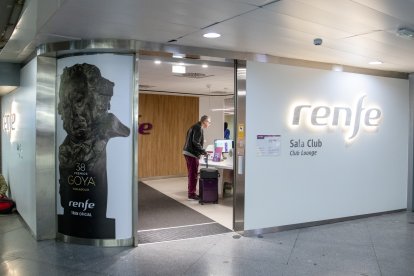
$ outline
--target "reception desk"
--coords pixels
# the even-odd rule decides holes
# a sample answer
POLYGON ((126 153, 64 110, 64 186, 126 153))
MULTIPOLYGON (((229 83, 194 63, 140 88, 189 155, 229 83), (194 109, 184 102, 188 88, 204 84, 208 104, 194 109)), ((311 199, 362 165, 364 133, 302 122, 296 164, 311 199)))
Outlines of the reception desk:
MULTIPOLYGON (((230 157, 222 161, 217 162, 210 160, 208 160, 208 167, 213 167, 218 169, 220 175, 218 181, 218 189, 219 197, 223 197, 223 193, 224 183, 226 180, 230 180, 230 183, 233 183, 233 158, 230 157)), ((200 158, 200 166, 205 167, 206 167, 206 163, 204 158, 200 158)))

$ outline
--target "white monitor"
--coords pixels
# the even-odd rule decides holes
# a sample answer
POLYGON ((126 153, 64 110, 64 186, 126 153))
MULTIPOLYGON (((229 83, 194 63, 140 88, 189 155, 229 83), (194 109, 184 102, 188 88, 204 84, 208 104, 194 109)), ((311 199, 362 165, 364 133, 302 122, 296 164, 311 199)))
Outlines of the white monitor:
POLYGON ((233 140, 216 139, 215 141, 214 139, 214 148, 221 147, 223 153, 228 153, 231 148, 232 150, 234 146, 232 145, 234 144, 233 140))

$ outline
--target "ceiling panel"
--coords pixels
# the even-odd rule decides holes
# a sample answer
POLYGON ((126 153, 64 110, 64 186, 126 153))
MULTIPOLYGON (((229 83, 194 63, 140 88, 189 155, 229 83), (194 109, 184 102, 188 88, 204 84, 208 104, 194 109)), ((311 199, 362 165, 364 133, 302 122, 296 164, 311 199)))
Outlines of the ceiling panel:
POLYGON ((127 38, 160 42, 165 42, 198 30, 203 27, 251 10, 256 8, 241 2, 212 0, 208 1, 196 0, 171 0, 133 1, 92 0, 86 1, 67 0, 53 17, 48 25, 40 30, 44 34, 49 32, 53 34, 64 32, 64 36, 81 37, 113 37, 115 33, 117 38, 127 38))
MULTIPOLYGON (((393 32, 376 32, 365 35, 364 36, 381 44, 385 44, 391 46, 389 47, 393 47, 391 52, 394 52, 407 56, 407 54, 414 54, 414 39, 412 39, 401 37, 397 35, 393 32)), ((414 59, 411 59, 412 62, 414 59)), ((377 47, 377 45, 374 46, 377 47)))
MULTIPOLYGON (((288 1, 282 1, 265 7, 265 9, 270 10, 276 13, 286 15, 303 20, 304 21, 314 23, 334 29, 352 33, 364 33, 372 30, 372 26, 366 25, 361 22, 358 22, 358 18, 351 17, 352 11, 348 12, 344 12, 338 8, 336 11, 327 11, 322 8, 324 7, 310 5, 309 2, 301 2, 293 0, 288 1)), ((329 1, 333 3, 337 1, 329 1)), ((330 2, 324 1, 328 4, 330 2)))
POLYGON ((291 31, 309 34, 313 36, 323 37, 330 38, 337 38, 346 37, 351 35, 352 33, 336 29, 331 26, 325 26, 320 24, 307 21, 297 17, 294 17, 280 13, 277 13, 273 11, 264 9, 259 9, 261 10, 256 10, 242 17, 238 17, 228 23, 233 23, 232 28, 236 28, 237 24, 241 24, 246 25, 255 24, 256 26, 264 24, 276 29, 280 29, 287 33, 291 31))
POLYGON ((140 85, 147 86, 150 86, 141 88, 143 89, 153 91, 166 91, 174 93, 200 94, 223 95, 234 94, 234 71, 233 67, 223 66, 215 66, 209 65, 208 68, 203 68, 201 62, 193 63, 191 61, 178 59, 174 61, 172 60, 164 61, 160 64, 155 64, 154 60, 159 58, 150 58, 146 58, 140 59, 138 68, 140 77, 140 85), (186 73, 193 77, 183 77, 182 74, 178 74, 172 73, 172 65, 176 65, 181 62, 184 62, 186 67, 186 73), (196 76, 200 77, 204 75, 204 78, 193 78, 196 76))
POLYGON ((410 0, 352 0, 355 2, 363 5, 382 13, 393 17, 399 20, 402 25, 409 25, 414 26, 414 19, 413 15, 414 9, 414 1, 410 0))
MULTIPOLYGON (((331 14, 331 4, 316 10, 308 4, 306 16, 301 16, 299 11, 304 4, 297 1, 288 1, 283 3, 281 2, 271 5, 271 12, 266 9, 256 10, 241 17, 235 18, 214 27, 223 35, 219 42, 200 40, 201 32, 191 34, 178 42, 182 44, 187 44, 199 46, 213 47, 219 43, 221 49, 246 51, 300 59, 342 64, 346 65, 386 70, 397 70, 399 63, 402 71, 412 72, 413 66, 408 67, 397 60, 406 55, 395 52, 395 44, 399 44, 403 38, 393 35, 393 31, 388 31, 387 41, 371 40, 370 35, 385 32, 375 27, 376 21, 382 27, 397 24, 394 19, 381 13, 374 19, 365 21, 371 25, 361 25, 356 23, 349 27, 343 21, 339 24, 333 22, 329 26, 327 19, 319 20, 307 21, 308 13, 318 14, 329 13, 331 18, 335 18, 337 14, 331 14), (379 66, 372 66, 367 63, 378 58, 386 63, 379 66), (315 37, 320 37, 324 40, 322 45, 317 47, 312 44, 315 37), (283 11, 290 10, 289 15, 275 11, 283 11), (358 30, 357 26, 364 26, 358 30)), ((410 43, 414 43, 414 40, 405 40, 406 50, 411 52, 408 56, 412 56, 412 52, 408 48, 410 43)), ((367 7, 353 3, 353 9, 362 8, 365 12, 367 7)), ((368 9, 367 14, 371 14, 372 10, 368 9)), ((353 18, 347 18, 346 23, 353 18)), ((349 1, 344 1, 349 5, 349 1)))
POLYGON ((306 4, 327 13, 334 15, 336 19, 331 27, 335 27, 336 22, 348 23, 357 28, 359 34, 360 25, 362 26, 376 30, 393 30, 400 24, 400 20, 387 14, 385 14, 374 9, 351 0, 334 1, 324 0, 314 0, 310 1, 302 0, 295 0, 302 5, 306 4))
POLYGON ((414 0, 286 0, 276 1, 254 0, 92 0, 86 1, 72 0, 59 0, 46 12, 45 19, 36 18, 36 7, 31 8, 35 22, 29 25, 25 15, 21 21, 26 23, 21 34, 14 34, 5 51, 0 52, 0 62, 7 58, 18 62, 25 59, 37 44, 67 40, 105 38, 132 39, 154 42, 165 43, 174 38, 178 41, 172 44, 264 54, 298 59, 405 72, 414 72, 413 53, 414 40, 405 39, 396 35, 396 30, 402 26, 414 26, 414 0), (205 31, 219 31, 222 35, 219 39, 207 40, 201 36, 205 31), (382 59, 384 64, 374 67, 366 64, 371 59, 382 59), (323 41, 322 45, 317 47, 312 44, 315 37, 321 37, 323 41), (44 26, 36 26, 36 22, 44 22, 44 26))
MULTIPOLYGON (((257 10, 247 16, 237 18, 219 25, 215 29, 224 35, 220 39, 220 44, 225 49, 233 50, 240 49, 243 51, 282 56, 301 59, 304 53, 308 57, 315 58, 316 55, 320 56, 321 61, 329 62, 333 59, 328 55, 324 58, 321 57, 334 49, 326 49, 323 47, 315 47, 312 40, 319 35, 313 32, 319 29, 316 24, 312 23, 305 27, 301 28, 299 27, 306 23, 301 20, 282 15, 277 17, 274 13, 264 10, 257 10), (244 34, 249 32, 249 37, 244 34), (255 18, 260 18, 260 20, 255 20, 255 18)), ((200 41, 201 33, 199 32, 188 36, 178 41, 183 44, 196 44, 200 46, 204 45, 212 47, 215 41, 205 39, 200 41)), ((332 35, 334 40, 336 33, 331 29, 322 26, 320 29, 328 37, 332 35)), ((348 53, 344 53, 348 59, 348 53)), ((335 55, 341 54, 336 51, 335 55)))

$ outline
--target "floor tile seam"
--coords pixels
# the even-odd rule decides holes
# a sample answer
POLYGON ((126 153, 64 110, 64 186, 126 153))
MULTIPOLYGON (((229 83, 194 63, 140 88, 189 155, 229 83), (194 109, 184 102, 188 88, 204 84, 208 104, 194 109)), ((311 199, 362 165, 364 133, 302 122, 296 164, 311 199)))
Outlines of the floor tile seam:
POLYGON ((10 232, 18 230, 22 228, 26 228, 23 226, 19 226, 21 227, 14 228, 9 230, 5 232, 1 232, 0 235, 0 236, 6 234, 6 233, 10 233, 10 232))
MULTIPOLYGON (((23 258, 23 257, 19 259, 26 260, 28 260, 33 262, 49 265, 53 266, 55 268, 60 269, 69 270, 72 272, 70 273, 77 272, 82 272, 95 273, 101 275, 102 272, 98 270, 90 270, 94 267, 87 267, 86 269, 82 269, 82 265, 83 266, 86 264, 80 261, 77 261, 76 266, 74 269, 72 264, 65 265, 61 265, 63 264, 53 262, 43 261, 36 259, 30 258, 23 258)), ((107 273, 103 275, 108 275, 107 273)))
POLYGON ((44 261, 41 259, 34 258, 30 257, 24 257, 20 256, 19 259, 24 260, 26 260, 34 262, 38 264, 43 264, 52 265, 56 267, 67 268, 71 268, 71 266, 67 266, 54 263, 56 262, 48 261, 44 261))
MULTIPOLYGON (((290 251, 293 246, 293 245, 286 243, 282 243, 281 245, 279 241, 272 241, 268 239, 257 238, 253 237, 248 237, 250 240, 246 242, 249 242, 260 243, 259 246, 264 247, 269 247, 269 246, 275 249, 276 250, 281 250, 281 249, 290 251)), ((248 244, 247 246, 249 246, 248 244)))
MULTIPOLYGON (((182 275, 187 275, 191 268, 195 265, 204 257, 205 257, 209 250, 215 246, 216 246, 216 244, 212 244, 209 248, 204 251, 199 258, 196 259, 193 263, 189 265, 187 269, 185 269, 182 275)), ((187 250, 186 252, 188 252, 187 250)))
POLYGON ((288 241, 289 242, 277 240, 272 240, 272 238, 262 238, 260 239, 264 241, 265 242, 269 242, 267 243, 283 247, 292 247, 293 245, 293 244, 291 245, 292 242, 288 241))
MULTIPOLYGON (((38 263, 49 264, 54 265, 58 267, 71 268, 71 264, 67 264, 69 266, 63 265, 59 262, 59 263, 54 262, 53 259, 48 259, 51 261, 47 261, 47 259, 39 259, 34 257, 28 256, 29 257, 19 255, 19 253, 13 253, 16 257, 20 259, 32 261, 38 263)), ((97 256, 87 259, 90 260, 96 260, 104 257, 108 257, 112 258, 121 253, 120 251, 118 254, 115 254, 107 256, 97 256)), ((68 259, 71 255, 72 257, 72 253, 68 252, 64 251, 66 252, 60 251, 62 252, 58 252, 63 255, 61 257, 64 259, 68 259)), ((76 265, 85 265, 85 263, 78 259, 73 259, 74 262, 76 262, 76 265)), ((41 254, 37 254, 36 256, 41 256, 41 254)), ((75 270, 79 270, 83 271, 84 270, 78 269, 75 270)))
POLYGON ((217 254, 209 252, 208 253, 209 250, 206 251, 196 262, 206 255, 209 255, 214 257, 223 259, 226 258, 233 260, 238 260, 236 261, 244 262, 249 261, 247 262, 262 263, 268 263, 282 265, 286 266, 288 265, 284 262, 277 262, 274 260, 253 259, 252 258, 242 257, 230 255, 217 254))
POLYGON ((304 230, 303 229, 299 229, 297 232, 295 240, 293 245, 291 249, 291 251, 288 258, 286 265, 288 266, 290 261, 293 254, 294 249, 295 251, 297 241, 298 241, 300 233, 304 230))
POLYGON ((307 240, 302 239, 304 240, 299 240, 297 241, 303 244, 309 243, 318 244, 328 245, 328 247, 339 246, 348 246, 357 248, 360 247, 365 247, 371 249, 372 244, 371 241, 372 240, 369 240, 363 243, 351 242, 341 242, 330 240, 329 241, 325 240, 321 240, 313 239, 314 240, 306 239, 307 240))
MULTIPOLYGON (((382 245, 375 245, 376 251, 387 251, 393 252, 398 251, 395 253, 404 253, 404 255, 411 256, 413 256, 414 258, 414 248, 412 248, 406 249, 406 248, 401 250, 398 246, 394 245, 390 245, 386 246, 382 245)), ((411 243, 410 244, 411 246, 411 243)))
MULTIPOLYGON (((12 256, 16 256, 16 258, 19 258, 37 262, 50 264, 54 264, 56 263, 52 261, 54 260, 48 261, 46 260, 48 259, 41 259, 34 257, 30 257, 34 255, 37 256, 42 256, 43 252, 21 249, 19 251, 15 251, 9 255, 12 256), (31 253, 30 252, 34 253, 34 254, 27 256, 24 255, 27 252, 31 253), (22 254, 23 251, 23 255, 22 254)), ((74 254, 70 252, 62 250, 61 250, 58 252, 53 252, 53 253, 55 257, 58 253, 60 258, 67 259, 74 254)), ((104 257, 102 256, 96 256, 88 259, 89 260, 93 260, 104 257)), ((108 256, 104 256, 107 257, 112 257, 118 255, 118 253, 116 253, 116 254, 108 256)), ((82 261, 74 260, 78 263, 83 263, 82 261)), ((45 248, 38 248, 42 250, 45 248)))
MULTIPOLYGON (((210 251, 211 247, 215 246, 215 244, 211 244, 207 249, 203 250, 196 251, 185 249, 178 248, 174 247, 174 248, 169 247, 165 248, 156 248, 158 247, 151 248, 151 250, 156 251, 164 251, 168 250, 169 252, 173 251, 179 253, 183 253, 202 254, 206 254, 209 249, 210 251)), ((168 241, 153 243, 149 243, 146 245, 165 244, 163 243, 182 241, 180 240, 170 240, 172 241, 168 241)), ((193 239, 197 239, 195 238, 190 238, 193 239)), ((214 236, 213 234, 212 236, 214 236)), ((202 238, 201 236, 200 238, 202 238)), ((145 245, 144 243, 143 245, 145 245)))
MULTIPOLYGON (((327 266, 320 263, 316 263, 314 262, 310 263, 305 261, 304 262, 296 263, 291 266, 293 267, 296 265, 314 267, 316 267, 320 269, 328 271, 331 270, 339 272, 354 273, 362 275, 372 275, 367 272, 365 271, 358 271, 352 268, 352 267, 344 269, 344 267, 339 266, 335 264, 329 263, 329 264, 333 266, 327 266)), ((381 271, 378 268, 378 270, 380 273, 380 275, 383 275, 381 271)))
MULTIPOLYGON (((382 266, 386 267, 389 270, 395 270, 400 271, 402 270, 401 266, 395 265, 393 263, 391 264, 383 264, 382 266)), ((414 275, 414 269, 409 267, 403 267, 403 271, 408 271, 411 273, 406 275, 414 275)))
POLYGON ((379 261, 375 247, 375 245, 373 239, 372 234, 367 221, 364 223, 370 239, 373 252, 374 252, 375 260, 377 264, 380 275, 383 275, 383 273, 380 266, 379 261))
POLYGON ((211 252, 212 248, 211 248, 205 253, 216 257, 224 258, 224 257, 246 261, 250 261, 267 263, 272 262, 270 263, 275 263, 283 265, 287 265, 286 261, 281 262, 279 261, 275 262, 275 260, 265 260, 256 258, 248 257, 236 256, 228 254, 222 253, 213 253, 211 252))
MULTIPOLYGON (((37 264, 50 265, 54 267, 54 268, 70 270, 73 271, 73 267, 68 265, 68 266, 58 264, 54 262, 43 261, 41 260, 29 257, 27 257, 17 256, 14 260, 8 260, 12 262, 17 261, 28 261, 33 262, 37 264)), ((84 272, 89 272, 89 271, 79 269, 75 269, 75 271, 84 272)), ((95 271, 90 271, 90 272, 94 272, 95 271)), ((4 263, 0 263, 1 264, 5 263, 3 262, 4 263)))

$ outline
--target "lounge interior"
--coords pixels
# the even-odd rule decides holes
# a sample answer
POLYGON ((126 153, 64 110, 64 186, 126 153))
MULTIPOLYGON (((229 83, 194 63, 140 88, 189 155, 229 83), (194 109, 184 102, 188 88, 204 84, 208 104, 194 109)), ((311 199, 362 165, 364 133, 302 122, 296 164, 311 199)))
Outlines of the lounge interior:
MULTIPOLYGON (((227 150, 221 154, 220 164, 224 161, 232 166, 220 169, 218 204, 201 204, 197 201, 189 201, 187 197, 187 169, 182 150, 188 128, 200 119, 201 115, 206 114, 211 117, 212 125, 204 131, 204 148, 212 153, 219 140, 224 139, 224 122, 226 122, 230 131, 230 140, 233 140, 234 118, 234 70, 232 62, 220 62, 216 61, 154 55, 141 55, 138 65, 139 81, 139 111, 138 164, 139 185, 138 192, 138 231, 139 243, 149 243, 189 238, 230 232, 233 228, 233 187, 232 152, 227 150)), ((200 168, 205 166, 203 161, 200 161, 200 168)))

